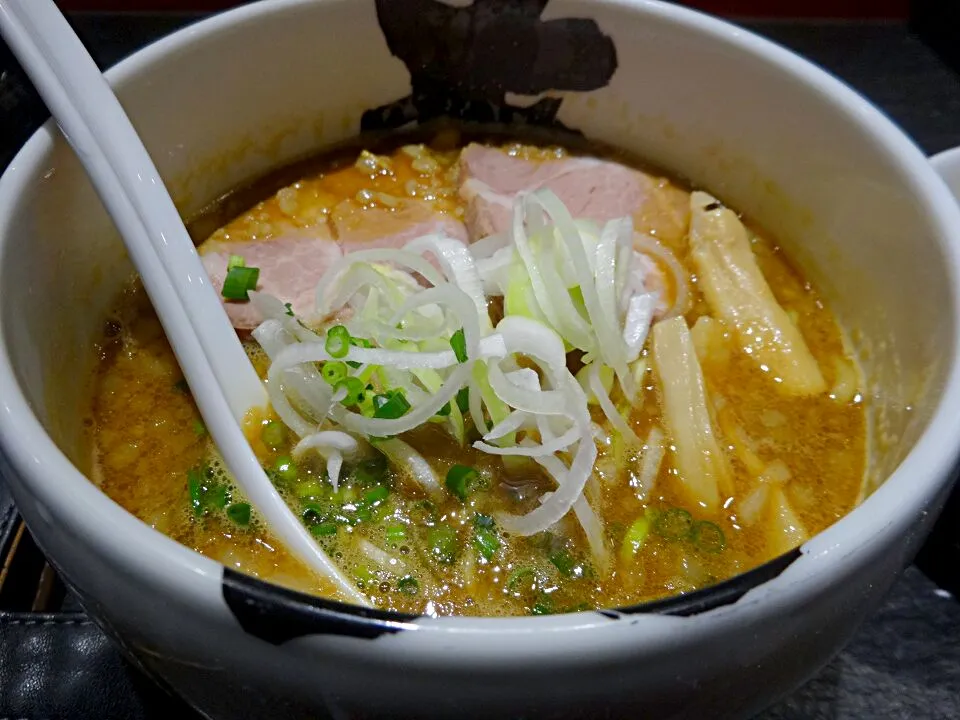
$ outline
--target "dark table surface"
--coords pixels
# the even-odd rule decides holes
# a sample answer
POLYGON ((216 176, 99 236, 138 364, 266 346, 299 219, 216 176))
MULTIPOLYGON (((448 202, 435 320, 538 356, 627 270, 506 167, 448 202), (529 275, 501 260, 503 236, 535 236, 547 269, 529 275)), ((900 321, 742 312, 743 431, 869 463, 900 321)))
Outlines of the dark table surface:
MULTIPOLYGON (((960 718, 960 602, 944 587, 956 591, 960 569, 950 535, 960 536, 951 521, 940 524, 940 542, 928 546, 921 558, 928 576, 915 567, 908 568, 881 609, 865 624, 848 647, 806 685, 762 715, 763 720, 886 718, 960 718)), ((902 23, 746 21, 742 24, 806 56, 842 78, 888 113, 930 155, 960 144, 960 76, 947 67, 902 23)), ((181 14, 89 14, 73 16, 74 25, 98 62, 105 68, 148 42, 200 17, 181 14)), ((0 168, 4 168, 32 131, 46 118, 46 111, 6 48, 0 44, 0 168)), ((169 701, 140 678, 114 685, 114 692, 131 697, 115 698, 105 707, 117 708, 117 714, 79 709, 94 707, 78 686, 74 717, 185 717, 185 709, 169 701)), ((4 706, 8 695, 0 684, 0 717, 40 717, 27 708, 4 706)), ((39 686, 47 663, 41 655, 26 671, 36 673, 39 686)), ((24 662, 0 644, 0 662, 24 662)), ((0 643, 15 636, 5 630, 0 614, 0 643)), ((81 616, 71 616, 70 627, 87 627, 81 616)))

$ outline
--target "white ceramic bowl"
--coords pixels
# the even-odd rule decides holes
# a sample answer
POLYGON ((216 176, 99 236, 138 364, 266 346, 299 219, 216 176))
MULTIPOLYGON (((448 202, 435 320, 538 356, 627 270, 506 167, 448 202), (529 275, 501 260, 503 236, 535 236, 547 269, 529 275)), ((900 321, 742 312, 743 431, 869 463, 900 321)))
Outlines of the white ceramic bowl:
MULTIPOLYGON (((304 597, 238 576, 153 531, 100 493, 83 474, 93 346, 106 309, 131 269, 108 218, 65 142, 49 123, 29 141, 0 182, 0 428, 6 477, 34 536, 98 621, 144 668, 212 717, 511 717, 740 716, 750 714, 801 683, 842 646, 912 557, 946 496, 960 432, 958 357, 960 210, 918 149, 872 106, 828 75, 782 49, 732 26, 671 5, 635 0, 442 3, 432 0, 278 0, 247 6, 192 26, 137 53, 108 73, 184 213, 191 214, 229 187, 358 132, 362 117, 400 122, 441 106, 480 114, 531 104, 531 92, 561 99, 557 119, 597 139, 618 145, 711 189, 772 231, 815 278, 858 343, 868 373, 873 429, 872 477, 884 481, 859 509, 778 562, 690 598, 623 611, 512 619, 416 618, 373 612, 304 597), (435 94, 449 86, 471 95, 469 106, 454 94, 435 94), (469 57, 487 57, 482 67, 463 64, 469 57), (416 69, 414 78, 391 48, 416 69), (388 47, 377 11, 392 37, 388 47)), ((556 101, 511 114, 549 117, 556 101)))

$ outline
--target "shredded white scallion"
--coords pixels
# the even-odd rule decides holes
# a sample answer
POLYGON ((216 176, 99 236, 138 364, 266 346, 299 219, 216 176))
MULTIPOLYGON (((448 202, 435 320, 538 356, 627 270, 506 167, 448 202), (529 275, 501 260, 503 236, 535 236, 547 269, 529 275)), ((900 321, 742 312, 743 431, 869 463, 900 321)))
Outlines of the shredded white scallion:
MULTIPOLYGON (((527 536, 546 529, 573 510, 582 525, 599 569, 610 566, 601 523, 582 493, 597 458, 595 431, 584 390, 567 368, 567 350, 580 349, 590 395, 596 397, 614 432, 639 445, 633 429, 611 400, 600 372, 616 376, 627 402, 634 402, 636 381, 631 368, 643 348, 660 296, 648 284, 646 250, 671 271, 680 267, 662 246, 634 233, 630 218, 615 219, 603 225, 574 219, 553 192, 538 190, 515 199, 511 231, 470 244, 437 233, 412 240, 403 249, 383 248, 351 252, 333 264, 316 285, 314 317, 343 319, 328 321, 321 332, 310 328, 276 297, 251 292, 252 302, 265 319, 252 335, 271 360, 266 379, 271 404, 281 420, 299 439, 293 456, 315 451, 326 460, 329 479, 336 487, 343 462, 359 455, 361 443, 369 441, 430 495, 444 492, 435 470, 421 454, 398 436, 431 421, 440 423, 462 444, 466 417, 482 436, 472 447, 503 458, 529 457, 543 466, 558 486, 536 509, 523 516, 499 514, 502 530, 527 536), (493 328, 487 305, 494 296, 505 296, 505 317, 493 328), (342 321, 337 343, 330 328, 342 321)), ((677 306, 687 302, 682 277, 677 278, 677 306)))

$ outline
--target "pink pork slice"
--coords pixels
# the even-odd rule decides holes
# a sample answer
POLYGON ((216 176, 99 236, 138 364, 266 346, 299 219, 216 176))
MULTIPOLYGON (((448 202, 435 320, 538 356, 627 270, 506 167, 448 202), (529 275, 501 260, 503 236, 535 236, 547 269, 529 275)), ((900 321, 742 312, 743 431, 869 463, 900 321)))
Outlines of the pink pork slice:
MULTIPOLYGON (((230 254, 242 255, 247 266, 260 268, 257 289, 275 296, 291 304, 296 314, 309 318, 313 311, 315 288, 323 273, 344 254, 325 226, 317 226, 301 233, 289 234, 263 240, 231 242, 212 241, 201 247, 202 261, 218 294, 222 289, 230 254)), ((253 330, 263 319, 250 302, 231 301, 221 298, 233 326, 239 330, 253 330)))
MULTIPOLYGON (((209 241, 200 248, 203 262, 218 294, 222 288, 230 254, 243 255, 247 266, 260 268, 257 290, 271 294, 291 304, 295 314, 311 320, 316 285, 326 270, 346 253, 362 249, 383 248, 400 248, 408 242, 421 236, 436 233, 467 241, 465 225, 450 215, 439 213, 428 203, 420 201, 403 201, 397 208, 374 208, 360 209, 346 202, 334 210, 330 220, 337 239, 328 226, 322 225, 264 240, 231 242, 209 241)), ((263 319, 251 303, 224 300, 224 305, 234 327, 239 330, 253 330, 263 319)))
POLYGON ((466 229, 462 223, 451 215, 438 212, 429 202, 403 199, 393 208, 378 207, 361 209, 349 202, 342 203, 335 208, 331 217, 339 245, 345 253, 363 249, 380 248, 401 248, 407 243, 424 235, 439 234, 468 242, 466 229))
POLYGON ((554 160, 532 161, 510 155, 497 148, 471 144, 460 155, 460 194, 467 203, 466 222, 469 234, 474 240, 508 230, 512 221, 512 205, 517 193, 547 188, 555 193, 575 218, 601 222, 634 214, 640 210, 656 190, 655 179, 618 163, 593 158, 573 157, 554 160))

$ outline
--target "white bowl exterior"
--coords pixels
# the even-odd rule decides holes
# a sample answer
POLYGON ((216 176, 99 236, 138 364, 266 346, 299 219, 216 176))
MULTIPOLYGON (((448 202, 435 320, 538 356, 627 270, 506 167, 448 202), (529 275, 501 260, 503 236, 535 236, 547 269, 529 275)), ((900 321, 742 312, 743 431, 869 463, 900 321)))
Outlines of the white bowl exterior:
MULTIPOLYGON (((620 65, 608 88, 565 98, 559 119, 589 135, 631 150, 712 190, 774 232, 815 274, 847 326, 861 330, 867 367, 885 390, 877 398, 878 473, 896 472, 861 508, 804 547, 804 556, 783 574, 732 605, 689 618, 636 615, 614 621, 594 614, 502 620, 457 618, 418 621, 416 629, 372 640, 316 635, 274 647, 243 632, 222 601, 220 566, 152 531, 105 497, 69 463, 83 464, 83 411, 99 321, 130 269, 119 240, 69 148, 49 125, 32 138, 0 183, 0 429, 15 497, 35 536, 98 618, 143 662, 214 716, 269 716, 279 706, 295 710, 313 706, 376 710, 391 715, 487 715, 536 709, 559 716, 604 711, 706 712, 715 717, 751 713, 810 674, 845 641, 917 548, 947 493, 958 429, 957 343, 960 213, 919 152, 869 105, 802 61, 744 32, 681 9, 652 2, 553 0, 545 17, 592 16, 615 41, 620 65), (237 689, 255 686, 260 702, 237 689)), ((183 212, 194 212, 231 186, 357 132, 362 111, 409 94, 409 75, 386 48, 369 0, 280 0, 248 6, 182 31, 121 63, 108 74, 183 212)))

